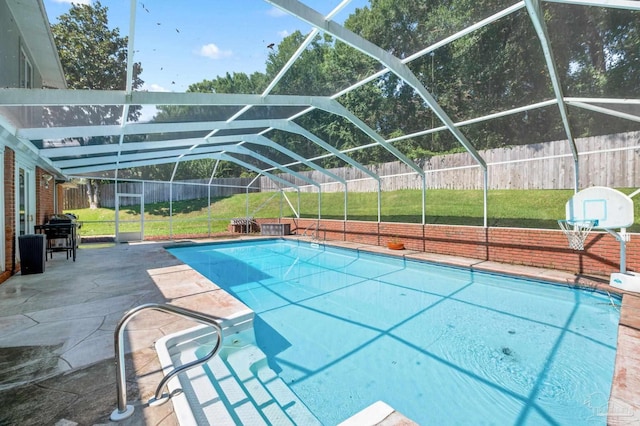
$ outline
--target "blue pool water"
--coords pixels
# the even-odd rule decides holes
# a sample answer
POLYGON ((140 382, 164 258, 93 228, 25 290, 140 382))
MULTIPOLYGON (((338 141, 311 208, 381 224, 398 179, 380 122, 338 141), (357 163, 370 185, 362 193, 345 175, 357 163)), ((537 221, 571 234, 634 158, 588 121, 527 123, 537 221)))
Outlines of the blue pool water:
POLYGON ((494 424, 498 425, 583 424, 606 424, 606 409, 613 373, 620 302, 604 294, 480 272, 286 240, 264 240, 250 242, 224 243, 173 248, 168 251, 255 310, 254 328, 258 345, 267 355, 269 364, 323 424, 334 425, 381 399, 419 424, 494 424))

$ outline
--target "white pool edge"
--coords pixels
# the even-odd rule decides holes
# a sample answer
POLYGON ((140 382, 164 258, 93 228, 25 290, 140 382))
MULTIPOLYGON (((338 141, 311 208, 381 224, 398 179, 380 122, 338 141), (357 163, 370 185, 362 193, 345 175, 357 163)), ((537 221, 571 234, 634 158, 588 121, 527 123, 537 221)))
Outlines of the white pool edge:
MULTIPOLYGON (((196 421, 194 417, 189 403, 184 393, 176 391, 182 389, 180 381, 177 375, 168 381, 166 386, 169 394, 173 396, 169 399, 173 405, 173 410, 180 426, 195 425, 196 421)), ((155 346, 156 351, 164 376, 170 373, 174 368, 172 359, 167 346, 168 341, 187 333, 208 327, 205 325, 201 325, 173 334, 165 336, 156 341, 155 346)))
POLYGON ((367 407, 346 420, 338 424, 338 426, 353 426, 372 425, 376 425, 380 423, 396 411, 394 409, 383 401, 378 401, 367 407))

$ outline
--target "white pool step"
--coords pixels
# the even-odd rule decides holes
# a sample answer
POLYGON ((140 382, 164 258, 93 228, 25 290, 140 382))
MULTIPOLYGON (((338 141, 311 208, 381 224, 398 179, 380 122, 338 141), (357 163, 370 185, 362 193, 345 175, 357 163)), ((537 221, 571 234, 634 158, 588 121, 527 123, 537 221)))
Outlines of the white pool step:
MULTIPOLYGON (((178 376, 180 383, 175 380, 169 381, 169 390, 182 389, 183 394, 172 398, 180 425, 198 424, 231 425, 241 424, 262 425, 276 424, 281 425, 321 425, 317 419, 267 364, 266 355, 255 345, 249 343, 242 346, 225 346, 218 355, 204 365, 193 368, 178 376), (188 404, 188 408, 175 405, 188 404), (183 413, 191 411, 191 415, 183 413)), ((196 359, 196 348, 203 339, 196 337, 190 344, 181 343, 179 352, 169 349, 172 364, 180 365, 196 359)), ((202 357, 202 347, 198 351, 198 357, 202 357)), ((164 368, 166 360, 161 360, 164 368)))

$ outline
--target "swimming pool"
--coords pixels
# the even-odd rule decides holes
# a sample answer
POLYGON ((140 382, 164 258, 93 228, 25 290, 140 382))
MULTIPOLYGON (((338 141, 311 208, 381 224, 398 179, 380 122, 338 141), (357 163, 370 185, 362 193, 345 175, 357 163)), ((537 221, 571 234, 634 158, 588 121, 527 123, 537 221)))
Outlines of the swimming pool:
POLYGON ((380 399, 420 424, 606 424, 606 409, 613 373, 620 302, 602 294, 516 278, 288 240, 279 239, 191 246, 168 249, 172 254, 248 305, 255 313, 255 338, 269 366, 322 424, 336 424, 380 399))

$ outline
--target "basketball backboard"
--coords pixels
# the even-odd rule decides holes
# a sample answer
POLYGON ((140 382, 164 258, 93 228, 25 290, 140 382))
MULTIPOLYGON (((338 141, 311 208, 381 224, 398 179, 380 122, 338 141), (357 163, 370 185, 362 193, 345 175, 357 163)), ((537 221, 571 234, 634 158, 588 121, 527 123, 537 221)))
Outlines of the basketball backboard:
POLYGON ((587 188, 576 193, 566 204, 566 219, 569 224, 590 221, 594 222, 593 229, 617 229, 630 227, 634 221, 634 209, 632 199, 625 194, 617 190, 611 188, 599 186, 596 186, 587 188))

